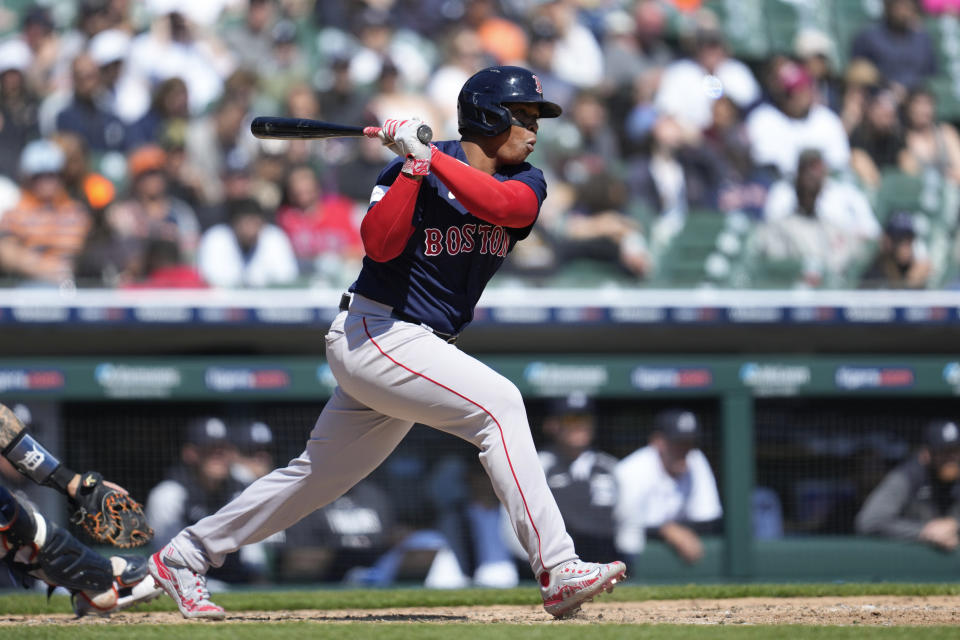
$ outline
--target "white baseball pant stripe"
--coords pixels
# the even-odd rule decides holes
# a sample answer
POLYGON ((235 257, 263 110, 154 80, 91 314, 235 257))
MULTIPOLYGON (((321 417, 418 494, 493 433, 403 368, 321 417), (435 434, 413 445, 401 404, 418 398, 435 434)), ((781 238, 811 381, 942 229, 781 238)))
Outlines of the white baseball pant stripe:
POLYGON ((577 556, 539 462, 521 396, 514 384, 482 363, 433 335, 427 328, 390 318, 391 308, 355 294, 349 312, 340 312, 326 335, 328 363, 339 384, 319 417, 302 454, 287 465, 264 476, 216 513, 183 530, 172 541, 193 570, 203 573, 211 566, 221 566, 226 554, 283 530, 315 510, 335 500, 381 464, 417 421, 470 441, 481 450, 479 456, 528 556, 535 575, 577 556))

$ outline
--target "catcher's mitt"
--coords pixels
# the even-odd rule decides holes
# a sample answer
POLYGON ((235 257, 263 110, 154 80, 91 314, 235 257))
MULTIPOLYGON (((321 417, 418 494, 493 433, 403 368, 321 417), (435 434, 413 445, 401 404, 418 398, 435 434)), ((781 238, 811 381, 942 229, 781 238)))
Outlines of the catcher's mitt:
POLYGON ((124 548, 138 547, 150 541, 154 532, 147 522, 142 505, 128 495, 104 483, 102 476, 96 472, 88 472, 83 475, 74 500, 77 510, 70 520, 78 525, 97 542, 124 548))

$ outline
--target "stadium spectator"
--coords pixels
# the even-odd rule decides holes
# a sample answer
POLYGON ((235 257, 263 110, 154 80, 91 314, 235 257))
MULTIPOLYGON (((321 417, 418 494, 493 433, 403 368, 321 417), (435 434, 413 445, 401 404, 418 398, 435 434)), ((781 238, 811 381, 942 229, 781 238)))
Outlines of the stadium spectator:
POLYGON ((369 91, 365 88, 354 83, 349 72, 350 58, 343 55, 336 55, 330 62, 330 78, 326 86, 319 91, 319 112, 323 114, 324 119, 334 122, 348 122, 356 119, 359 114, 365 114, 365 106, 369 99, 369 91))
POLYGON ((276 0, 248 0, 240 21, 222 23, 221 36, 224 44, 235 53, 239 67, 256 70, 264 68, 266 62, 270 60, 273 41, 271 30, 276 20, 277 8, 276 0))
POLYGON ((627 179, 631 195, 648 209, 661 215, 681 221, 690 209, 701 208, 716 209, 721 173, 717 159, 708 148, 700 144, 701 135, 684 126, 672 115, 664 114, 657 117, 647 137, 645 153, 635 158, 627 169, 627 179))
POLYGON ((129 289, 198 289, 208 287, 195 267, 185 261, 178 245, 175 241, 163 238, 151 238, 147 243, 143 253, 143 259, 142 276, 123 287, 129 289))
POLYGON ((674 59, 672 53, 663 41, 667 18, 664 7, 656 0, 640 0, 631 13, 623 10, 609 12, 604 19, 603 55, 605 81, 614 87, 632 86, 635 76, 662 69, 674 59))
POLYGON ((757 231, 757 240, 762 252, 771 260, 801 259, 805 266, 804 277, 808 284, 817 286, 843 276, 851 261, 860 256, 867 246, 880 235, 880 227, 865 196, 849 183, 829 177, 823 157, 818 150, 806 150, 801 154, 794 181, 780 180, 771 187, 764 211, 765 224, 757 231))
POLYGON ((223 199, 222 186, 218 178, 222 174, 227 156, 232 152, 244 153, 251 157, 255 156, 256 140, 249 133, 249 129, 243 126, 247 117, 247 105, 245 100, 234 96, 226 96, 217 106, 211 115, 191 119, 186 134, 186 147, 188 160, 202 178, 204 188, 204 197, 207 202, 217 202, 223 199))
POLYGON ((850 156, 849 143, 840 118, 828 108, 815 102, 813 81, 805 69, 795 63, 787 61, 779 64, 773 75, 771 90, 775 102, 761 104, 750 113, 745 123, 751 143, 753 162, 759 167, 772 166, 783 177, 793 176, 802 150, 810 148, 819 150, 831 171, 843 172, 848 168, 850 156))
POLYGON ((898 211, 891 215, 884 229, 884 233, 876 257, 861 279, 861 286, 867 288, 924 289, 931 274, 931 264, 925 246, 916 236, 912 213, 908 211, 898 211))
MULTIPOLYGON (((214 512, 223 502, 231 499, 243 490, 244 485, 231 477, 230 470, 236 456, 236 449, 230 439, 227 425, 219 417, 203 416, 188 421, 179 462, 166 471, 164 479, 149 492, 145 507, 145 513, 155 532, 153 545, 161 545, 177 531, 214 512)), ((229 555, 223 566, 211 572, 211 577, 225 582, 240 583, 255 581, 264 575, 266 568, 262 544, 252 545, 250 552, 239 552, 229 555)))
POLYGON ((615 473, 620 491, 616 508, 617 530, 616 544, 620 552, 633 555, 643 552, 648 538, 662 539, 687 563, 697 563, 705 552, 699 535, 717 530, 722 513, 716 482, 707 459, 697 446, 700 438, 700 427, 695 414, 685 410, 666 410, 656 416, 649 444, 626 457, 617 464, 615 473))
POLYGON ((65 160, 63 152, 54 142, 41 139, 28 143, 20 155, 21 197, 15 207, 0 215, 0 272, 26 286, 43 286, 58 285, 72 282, 74 275, 74 262, 91 227, 91 215, 80 203, 70 198, 65 188, 62 176, 65 160))
POLYGON ((904 144, 903 129, 899 120, 896 98, 891 90, 881 89, 874 92, 867 102, 865 115, 862 122, 853 131, 850 138, 851 150, 851 166, 856 176, 864 186, 873 189, 880 187, 882 171, 898 165, 904 144))
POLYGON ((73 89, 72 100, 56 115, 56 129, 60 131, 70 131, 78 134, 90 150, 99 152, 124 150, 127 145, 125 124, 103 103, 104 90, 98 66, 89 54, 80 54, 74 60, 72 66, 73 89))
POLYGON ((258 74, 255 87, 262 101, 269 100, 282 103, 284 96, 288 96, 292 89, 301 85, 311 76, 311 67, 306 54, 297 44, 297 27, 292 21, 284 19, 277 22, 271 30, 271 48, 268 55, 257 69, 258 74))
MULTIPOLYGON (((554 44, 553 70, 559 78, 579 89, 597 89, 604 80, 604 61, 601 47, 596 37, 581 21, 577 3, 572 0, 547 0, 538 5, 537 16, 548 21, 558 35, 554 44)), ((526 56, 520 55, 514 60, 523 60, 526 56)), ((501 64, 512 64, 504 60, 501 64)))
POLYGON ((228 221, 214 226, 203 233, 197 255, 197 265, 204 280, 215 287, 227 288, 246 287, 262 287, 291 284, 299 275, 295 254, 288 238, 281 229, 268 222, 266 214, 256 200, 246 199, 228 203, 228 221))
POLYGON ((31 54, 30 64, 26 72, 29 84, 34 92, 41 94, 45 94, 53 88, 52 81, 54 69, 58 58, 59 46, 59 40, 54 30, 54 23, 52 19, 50 9, 39 2, 28 7, 24 13, 20 28, 20 36, 25 44, 29 47, 31 54))
POLYGON ((838 114, 842 106, 842 89, 841 84, 834 73, 834 63, 836 59, 835 44, 831 37, 822 31, 811 27, 799 29, 794 41, 794 53, 801 64, 811 78, 815 89, 815 100, 838 114))
POLYGON ((167 153, 157 145, 146 145, 131 153, 128 159, 128 170, 131 182, 129 196, 109 207, 106 213, 108 223, 121 235, 135 238, 145 244, 149 238, 163 238, 177 242, 184 257, 191 262, 196 252, 200 230, 196 215, 191 207, 171 194, 169 180, 167 176, 167 153))
POLYGON ((484 52, 493 59, 495 64, 515 64, 526 58, 528 43, 526 34, 521 26, 501 15, 496 0, 467 0, 463 20, 466 26, 476 32, 484 52))
POLYGON ((0 123, 0 147, 3 151, 0 155, 0 174, 12 179, 16 178, 20 154, 27 142, 39 136, 38 121, 38 99, 26 80, 25 74, 32 58, 30 50, 22 40, 12 38, 0 44, 0 123))
POLYGON ((844 73, 844 84, 842 104, 840 114, 844 129, 849 134, 861 124, 866 112, 866 107, 870 97, 874 95, 883 88, 879 72, 873 64, 863 59, 850 61, 844 73))
POLYGON ((615 473, 617 459, 594 448, 593 443, 597 428, 594 401, 582 393, 573 393, 564 397, 551 400, 542 429, 549 442, 540 452, 540 460, 550 486, 578 552, 603 561, 616 557, 614 511, 618 496, 618 485, 615 473))
POLYGON ((663 114, 673 116, 680 125, 698 132, 708 128, 712 121, 711 104, 722 95, 728 96, 741 110, 750 107, 761 97, 760 87, 749 68, 738 60, 729 56, 723 35, 715 24, 703 24, 697 29, 694 40, 692 56, 672 63, 664 71, 654 101, 655 106, 663 114))
POLYGON ((751 160, 749 136, 743 120, 741 111, 732 100, 724 96, 713 102, 713 123, 704 133, 704 144, 715 157, 720 175, 720 182, 716 205, 722 212, 741 211, 755 218, 761 217, 772 178, 770 172, 757 169, 751 160))
POLYGON ((147 144, 159 144, 165 131, 174 123, 180 123, 184 128, 190 116, 188 106, 189 101, 186 83, 180 77, 173 77, 159 83, 155 88, 149 109, 135 122, 128 127, 128 137, 131 148, 135 148, 147 144))
POLYGON ((900 540, 921 542, 945 551, 954 551, 960 544, 960 501, 958 497, 960 474, 960 429, 957 422, 949 419, 940 419, 929 422, 924 429, 923 445, 915 455, 891 471, 869 495, 856 517, 856 531, 862 535, 874 535, 900 540))
POLYGON ((351 282, 364 254, 353 201, 336 193, 323 193, 313 168, 303 165, 292 168, 286 178, 284 203, 276 214, 277 225, 288 235, 302 273, 310 275, 331 286, 347 286, 351 282))
POLYGON ((936 106, 932 92, 922 88, 916 88, 909 93, 903 104, 903 122, 905 130, 904 147, 899 156, 899 166, 903 171, 913 174, 921 174, 927 171, 935 171, 953 182, 960 182, 960 138, 955 127, 950 123, 938 121, 936 117, 936 106))
POLYGON ((131 38, 126 31, 119 29, 107 29, 96 34, 89 40, 89 54, 99 68, 103 90, 102 101, 107 105, 107 109, 118 117, 126 124, 133 123, 145 114, 150 105, 150 91, 144 79, 129 72, 126 60, 129 54, 131 38))
POLYGON ((426 87, 426 93, 437 106, 440 118, 434 132, 448 139, 457 135, 457 99, 460 89, 468 78, 484 66, 484 55, 480 39, 475 31, 465 27, 454 30, 443 43, 446 50, 445 59, 435 71, 426 87))
POLYGON ((63 151, 65 158, 64 168, 62 172, 65 187, 70 197, 80 202, 94 215, 98 215, 110 204, 114 201, 116 194, 116 189, 113 183, 103 175, 89 169, 88 153, 83 141, 77 134, 66 132, 61 132, 54 135, 52 139, 63 151))
POLYGON ((897 94, 902 98, 906 91, 914 89, 937 72, 936 57, 931 37, 923 27, 918 10, 917 0, 884 0, 884 12, 882 21, 867 27, 855 37, 851 51, 851 59, 864 58, 876 65, 881 75, 893 85, 897 94))
POLYGON ((199 3, 167 3, 156 3, 154 8, 159 11, 153 18, 150 28, 133 38, 128 59, 131 73, 152 85, 173 77, 181 77, 187 84, 190 114, 201 115, 222 95, 223 81, 235 67, 233 52, 222 46, 209 30, 198 29, 180 10, 196 5, 213 6, 214 2, 199 3))

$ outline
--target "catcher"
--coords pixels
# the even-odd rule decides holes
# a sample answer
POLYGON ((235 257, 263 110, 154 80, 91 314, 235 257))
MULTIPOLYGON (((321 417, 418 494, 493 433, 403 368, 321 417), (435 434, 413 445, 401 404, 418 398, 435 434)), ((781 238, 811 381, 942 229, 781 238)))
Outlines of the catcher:
MULTIPOLYGON (((69 532, 43 516, 30 502, 0 486, 0 557, 10 570, 15 581, 27 586, 27 576, 45 581, 49 586, 48 594, 58 585, 70 591, 74 611, 79 618, 91 612, 105 615, 157 597, 162 592, 148 576, 145 559, 137 556, 113 556, 108 559, 96 553, 78 540, 69 532)), ((54 487, 66 495, 75 510, 72 521, 78 524, 97 542, 127 548, 143 545, 151 539, 153 532, 147 524, 141 507, 122 487, 104 480, 98 472, 88 472, 82 475, 73 472, 54 457, 27 432, 23 424, 9 408, 0 403, 0 452, 20 472, 38 484, 54 487)))

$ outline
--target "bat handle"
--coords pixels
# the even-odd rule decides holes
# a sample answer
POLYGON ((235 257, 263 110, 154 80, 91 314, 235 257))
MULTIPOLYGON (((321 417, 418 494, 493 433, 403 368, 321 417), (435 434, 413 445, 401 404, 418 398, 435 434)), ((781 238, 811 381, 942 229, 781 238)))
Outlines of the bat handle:
MULTIPOLYGON (((422 143, 426 145, 432 141, 433 132, 429 125, 421 124, 417 130, 417 137, 420 141, 422 143)), ((381 127, 369 126, 363 128, 363 135, 371 138, 378 137, 381 131, 381 127)))

